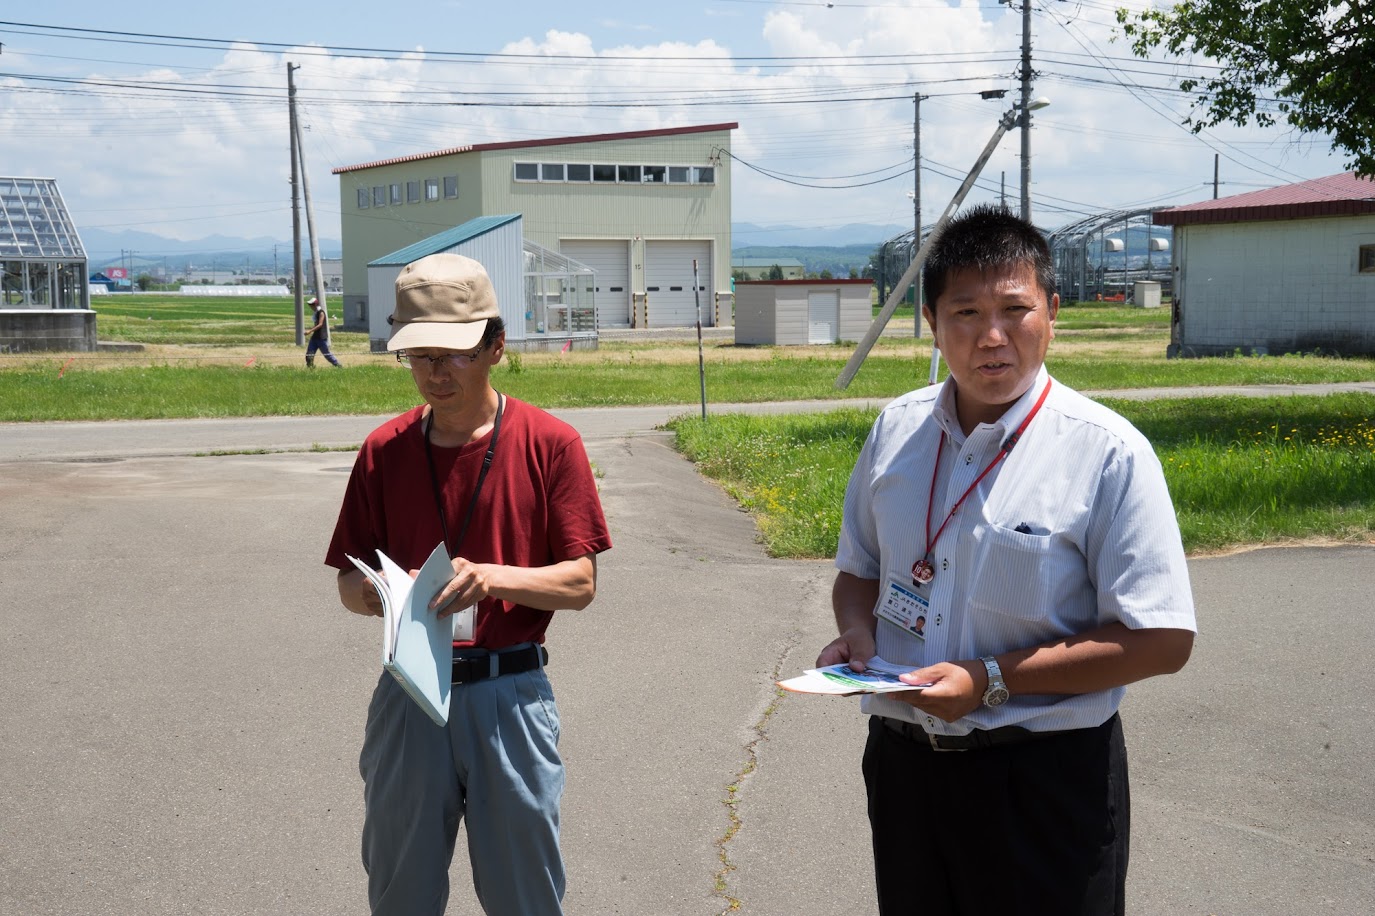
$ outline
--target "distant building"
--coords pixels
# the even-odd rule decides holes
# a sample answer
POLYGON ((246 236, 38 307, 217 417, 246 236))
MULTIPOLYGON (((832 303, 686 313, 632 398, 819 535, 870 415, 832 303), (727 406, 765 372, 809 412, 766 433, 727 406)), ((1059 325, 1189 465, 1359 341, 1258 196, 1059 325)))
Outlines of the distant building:
POLYGON ((732 259, 732 275, 742 275, 744 280, 766 280, 773 267, 778 266, 782 272, 781 279, 790 280, 803 279, 805 275, 805 264, 794 258, 754 258, 747 257, 732 259))
MULTIPOLYGON (((698 299, 705 314, 715 314, 714 297, 730 295, 730 138, 735 122, 686 127, 470 145, 336 168, 340 183, 345 326, 359 330, 369 327, 368 263, 477 218, 520 214, 526 239, 594 269, 597 319, 601 327, 691 326, 697 319, 698 299)), ((389 314, 391 301, 379 304, 389 314)))
POLYGON ((1157 211, 1153 223, 1173 227, 1174 288, 1171 353, 1184 356, 1246 353, 1327 352, 1345 355, 1375 355, 1375 182, 1349 173, 1157 211))

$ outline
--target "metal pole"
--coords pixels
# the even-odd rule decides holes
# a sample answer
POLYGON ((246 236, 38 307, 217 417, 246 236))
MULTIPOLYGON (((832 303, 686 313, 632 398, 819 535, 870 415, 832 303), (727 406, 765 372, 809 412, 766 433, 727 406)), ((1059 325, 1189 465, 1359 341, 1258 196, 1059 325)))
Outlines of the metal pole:
POLYGON ((907 270, 894 287, 892 292, 837 379, 835 387, 843 389, 850 383, 902 299, 903 295, 920 270, 929 248, 941 232, 949 218, 965 198, 1005 133, 1016 123, 1017 108, 1002 115, 995 131, 954 196, 917 252, 907 270))
MULTIPOLYGON (((913 243, 915 250, 921 246, 921 181, 920 177, 921 163, 920 104, 923 97, 919 92, 914 95, 914 238, 913 243)), ((919 273, 915 284, 914 303, 914 338, 919 338, 921 334, 922 279, 919 273)))
POLYGON ((1213 193, 1213 199, 1218 199, 1219 193, 1219 154, 1215 153, 1214 160, 1213 193))
POLYGON ((287 66, 291 160, 291 192, 294 278, 293 286, 295 322, 295 344, 300 347, 305 345, 304 328, 303 272, 300 239, 299 164, 297 130, 296 93, 293 72, 300 67, 289 62, 287 66))
POLYGON ((700 296, 697 259, 692 259, 694 297, 697 317, 696 326, 699 355, 699 378, 701 398, 701 414, 704 421, 707 417, 703 342, 702 331, 700 296))
POLYGON ((1031 221, 1030 183, 1031 179, 1031 145, 1030 141, 1031 119, 1030 111, 1032 70, 1031 65, 1031 0, 1022 0, 1022 32, 1021 87, 1021 192, 1020 215, 1023 220, 1031 221))

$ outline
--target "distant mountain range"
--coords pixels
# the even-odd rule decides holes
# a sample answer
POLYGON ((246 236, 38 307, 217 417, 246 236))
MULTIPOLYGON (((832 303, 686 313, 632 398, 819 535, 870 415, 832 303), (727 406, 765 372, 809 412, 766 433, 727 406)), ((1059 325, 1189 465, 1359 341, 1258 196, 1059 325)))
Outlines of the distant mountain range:
POLYGON ((860 245, 875 246, 892 237, 910 229, 910 225, 898 225, 848 224, 836 227, 802 227, 787 225, 763 226, 751 223, 732 223, 732 248, 771 247, 848 247, 860 245))
MULTIPOLYGON (((278 263, 287 263, 291 256, 291 241, 266 237, 246 238, 217 235, 183 241, 137 230, 110 231, 96 228, 79 229, 79 233, 91 261, 115 263, 132 251, 137 259, 151 261, 166 258, 183 262, 188 259, 209 263, 212 259, 230 262, 272 263, 275 246, 278 263)), ((900 225, 849 224, 829 227, 803 227, 788 225, 762 225, 751 223, 732 223, 732 245, 734 249, 768 247, 828 247, 874 246, 908 228, 900 225)), ((323 238, 320 244, 322 258, 341 258, 342 247, 340 240, 323 238)))
MULTIPOLYGON (((242 238, 213 235, 199 239, 183 241, 137 230, 109 231, 101 229, 83 229, 77 228, 92 267, 116 265, 124 258, 133 257, 136 263, 148 263, 166 259, 180 266, 190 262, 198 266, 210 267, 214 261, 225 269, 247 263, 256 266, 272 265, 275 257, 279 267, 289 270, 292 257, 291 240, 279 240, 268 237, 242 238)), ((321 258, 341 258, 342 245, 338 240, 323 238, 319 241, 321 258)), ((308 260, 309 250, 303 238, 303 254, 308 260)))

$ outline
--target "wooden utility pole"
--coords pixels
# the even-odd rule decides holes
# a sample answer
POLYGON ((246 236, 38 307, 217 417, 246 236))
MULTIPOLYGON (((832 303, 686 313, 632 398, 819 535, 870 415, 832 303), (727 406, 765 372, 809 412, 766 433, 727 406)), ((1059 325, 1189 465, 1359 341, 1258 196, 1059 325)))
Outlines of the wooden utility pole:
POLYGON ((304 346, 303 275, 300 241, 299 164, 296 100, 296 92, 293 74, 299 66, 288 62, 287 67, 291 160, 291 186, 294 280, 293 285, 295 317, 295 342, 297 346, 304 346))

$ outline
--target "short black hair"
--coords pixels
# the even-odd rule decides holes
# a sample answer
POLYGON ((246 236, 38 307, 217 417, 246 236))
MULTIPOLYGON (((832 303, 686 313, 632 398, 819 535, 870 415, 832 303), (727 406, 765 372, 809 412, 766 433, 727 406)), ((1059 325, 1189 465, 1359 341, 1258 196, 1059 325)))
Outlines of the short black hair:
POLYGON ((936 303, 945 290, 950 275, 961 270, 972 269, 982 272, 1025 264, 1032 267, 1048 303, 1057 290, 1053 259, 1048 243, 1037 228, 1000 205, 985 204, 973 207, 952 218, 934 242, 923 266, 923 282, 926 302, 934 312, 936 303))
POLYGON ((493 345, 497 337, 505 332, 505 327, 504 320, 499 316, 494 318, 488 319, 487 324, 479 345, 479 350, 484 350, 493 345))

